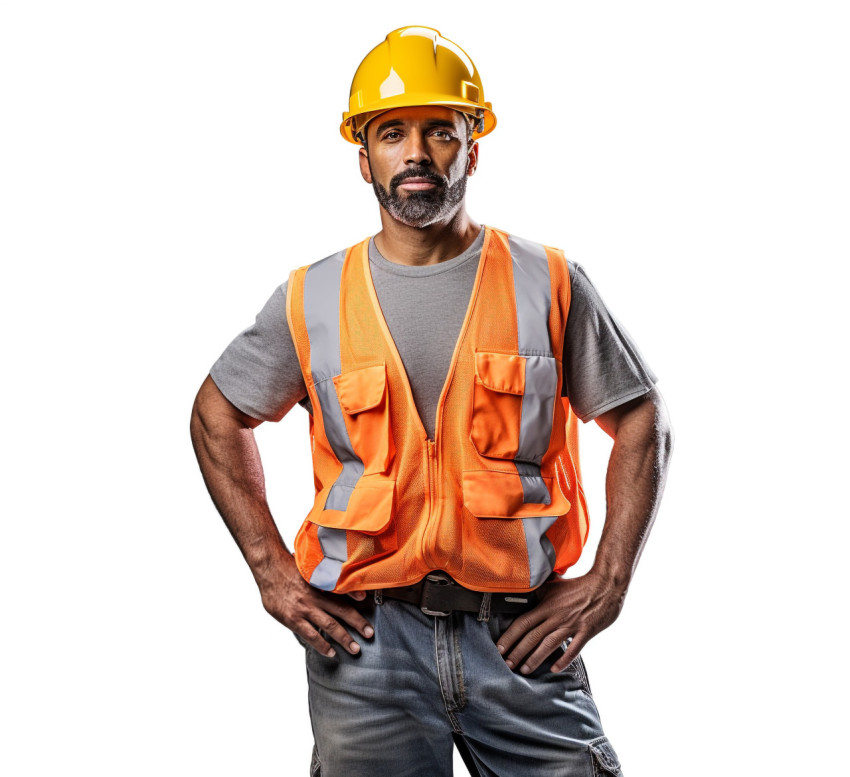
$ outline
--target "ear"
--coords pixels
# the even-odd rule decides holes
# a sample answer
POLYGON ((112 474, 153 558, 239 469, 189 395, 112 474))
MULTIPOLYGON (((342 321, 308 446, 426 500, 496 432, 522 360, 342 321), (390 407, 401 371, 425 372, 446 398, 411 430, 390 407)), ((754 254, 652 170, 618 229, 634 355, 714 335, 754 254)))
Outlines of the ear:
POLYGON ((372 177, 371 170, 369 165, 368 152, 365 147, 361 146, 359 149, 359 162, 361 175, 366 182, 370 184, 373 182, 372 177))
POLYGON ((477 168, 479 147, 478 141, 476 139, 470 147, 468 151, 467 168, 467 176, 472 176, 477 168))

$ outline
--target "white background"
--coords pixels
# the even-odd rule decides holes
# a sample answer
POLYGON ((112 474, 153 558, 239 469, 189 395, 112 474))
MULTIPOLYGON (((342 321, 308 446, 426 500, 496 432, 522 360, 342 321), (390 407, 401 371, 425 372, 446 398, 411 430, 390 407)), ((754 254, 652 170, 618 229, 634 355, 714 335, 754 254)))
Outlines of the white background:
MULTIPOLYGON (((792 775, 841 770, 846 669, 844 564, 847 550, 846 285, 849 192, 848 22, 839 2, 359 4, 355 3, 149 2, 7 2, 0 13, 3 379, 2 772, 11 775, 306 775, 311 744, 301 647, 265 612, 248 569, 207 495, 189 441, 191 400, 211 365, 293 268, 322 258, 379 230, 378 207, 338 129, 354 68, 391 29, 410 24, 431 25, 464 47, 478 66, 499 124, 480 144, 480 170, 470 182, 467 206, 474 219, 566 250, 587 272, 657 372, 677 435, 666 497, 620 619, 583 651, 603 722, 629 777, 736 774, 792 775)), ((282 422, 257 428, 272 510, 289 544, 312 500, 306 414, 298 406, 282 422)), ((604 515, 603 477, 610 441, 594 423, 582 428, 583 459, 594 534, 576 573, 588 569, 604 515)))

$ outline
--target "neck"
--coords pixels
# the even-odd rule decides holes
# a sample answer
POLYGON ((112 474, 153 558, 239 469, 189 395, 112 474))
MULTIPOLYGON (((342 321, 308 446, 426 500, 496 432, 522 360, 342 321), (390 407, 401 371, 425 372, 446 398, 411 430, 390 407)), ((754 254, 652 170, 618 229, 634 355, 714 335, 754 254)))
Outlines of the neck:
POLYGON ((437 264, 462 254, 476 239, 482 227, 470 218, 462 205, 448 220, 420 228, 408 226, 392 218, 384 209, 380 208, 382 228, 374 237, 377 250, 388 260, 402 265, 421 266, 437 264))

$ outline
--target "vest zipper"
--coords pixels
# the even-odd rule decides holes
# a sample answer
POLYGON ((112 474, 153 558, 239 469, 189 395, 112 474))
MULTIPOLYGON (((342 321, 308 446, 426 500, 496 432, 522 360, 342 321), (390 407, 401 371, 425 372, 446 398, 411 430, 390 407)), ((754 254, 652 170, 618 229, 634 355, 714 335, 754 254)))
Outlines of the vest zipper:
POLYGON ((427 459, 429 486, 429 504, 428 517, 423 534, 423 540, 422 544, 423 558, 429 565, 433 565, 430 554, 428 530, 432 524, 435 500, 436 477, 436 451, 435 442, 427 438, 427 459))

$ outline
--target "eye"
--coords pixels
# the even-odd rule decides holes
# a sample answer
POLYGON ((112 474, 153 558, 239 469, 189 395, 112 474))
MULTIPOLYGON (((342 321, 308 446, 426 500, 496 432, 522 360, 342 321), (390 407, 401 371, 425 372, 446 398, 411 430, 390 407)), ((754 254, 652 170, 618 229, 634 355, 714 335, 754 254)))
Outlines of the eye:
POLYGON ((401 133, 396 130, 391 130, 385 134, 384 137, 385 140, 392 140, 396 137, 400 137, 401 133))
POLYGON ((432 133, 436 136, 442 136, 447 139, 450 139, 454 136, 448 131, 443 129, 439 129, 432 133))

